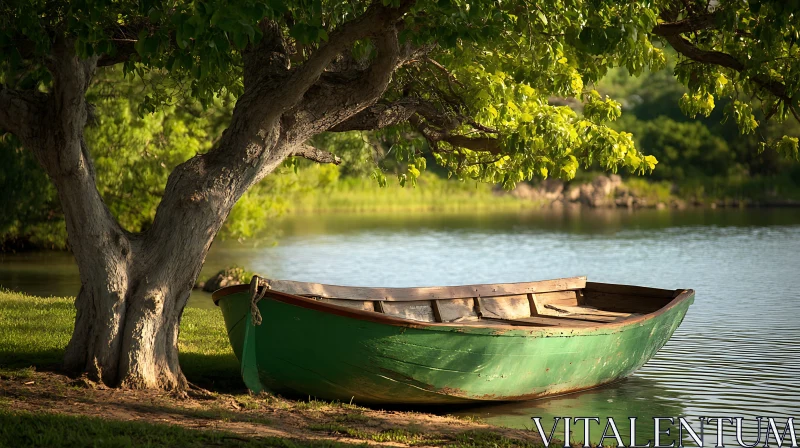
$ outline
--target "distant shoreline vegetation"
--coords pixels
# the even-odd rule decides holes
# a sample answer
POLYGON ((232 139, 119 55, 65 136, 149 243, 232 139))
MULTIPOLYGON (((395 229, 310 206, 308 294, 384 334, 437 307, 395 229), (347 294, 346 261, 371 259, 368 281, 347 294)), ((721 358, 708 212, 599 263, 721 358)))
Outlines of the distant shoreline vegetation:
MULTIPOLYGON (((317 165, 295 172, 289 172, 275 176, 273 184, 260 186, 241 199, 226 222, 221 238, 245 240, 263 235, 275 220, 284 216, 341 213, 408 213, 524 211, 567 208, 680 209, 695 207, 717 208, 744 207, 800 207, 800 185, 789 176, 755 177, 699 178, 678 183, 589 172, 570 182, 550 179, 532 183, 521 183, 513 190, 508 192, 489 184, 449 180, 430 173, 421 176, 416 187, 403 186, 390 182, 381 189, 373 179, 364 177, 338 177, 338 167, 317 165)), ((50 219, 5 228, 0 237, 0 251, 8 252, 39 249, 68 250, 63 220, 57 212, 50 219)))

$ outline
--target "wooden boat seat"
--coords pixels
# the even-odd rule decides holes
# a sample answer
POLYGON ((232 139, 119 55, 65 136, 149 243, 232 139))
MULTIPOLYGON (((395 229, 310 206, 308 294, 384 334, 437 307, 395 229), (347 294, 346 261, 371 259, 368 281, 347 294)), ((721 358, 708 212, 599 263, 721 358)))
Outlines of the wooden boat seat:
POLYGON ((598 322, 613 322, 641 315, 640 313, 631 313, 617 312, 602 310, 589 306, 558 306, 547 304, 544 309, 548 310, 547 315, 598 322))

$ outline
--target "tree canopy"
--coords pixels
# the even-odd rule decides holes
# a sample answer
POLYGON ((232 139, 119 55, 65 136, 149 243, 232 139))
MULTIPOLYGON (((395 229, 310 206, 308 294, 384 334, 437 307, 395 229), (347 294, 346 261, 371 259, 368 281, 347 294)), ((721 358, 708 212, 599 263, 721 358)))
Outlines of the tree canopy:
MULTIPOLYGON (((724 118, 735 121, 742 133, 752 133, 764 119, 797 118, 798 18, 788 2, 753 1, 740 3, 647 1, 623 3, 608 1, 498 2, 427 1, 423 2, 326 2, 317 0, 290 2, 262 1, 127 1, 10 1, 0 8, 0 47, 5 57, 0 67, 5 96, 13 90, 48 90, 53 84, 47 61, 58 36, 68 37, 80 57, 97 57, 98 66, 122 65, 126 74, 139 76, 147 88, 139 107, 143 114, 174 104, 176 95, 190 95, 208 107, 223 97, 242 95, 247 78, 245 53, 265 44, 277 31, 286 41, 282 62, 294 73, 310 67, 325 49, 332 52, 323 89, 346 90, 360 87, 349 80, 375 61, 381 41, 372 37, 382 17, 398 22, 398 59, 393 77, 378 103, 322 131, 377 130, 391 145, 394 157, 409 164, 405 176, 413 181, 425 167, 423 151, 433 152, 437 161, 458 177, 505 183, 508 187, 535 176, 573 177, 580 163, 644 173, 653 170, 657 161, 636 149, 630 134, 607 126, 621 114, 618 101, 600 96, 592 87, 611 67, 622 66, 634 75, 665 65, 664 44, 672 46, 681 57, 674 72, 688 88, 679 105, 688 116, 709 115, 721 99, 728 99, 724 118), (583 103, 582 115, 556 99, 573 98, 583 103), (752 110, 762 109, 762 120, 757 120, 752 110)), ((767 142, 786 155, 797 157, 798 144, 795 136, 783 136, 767 142)))

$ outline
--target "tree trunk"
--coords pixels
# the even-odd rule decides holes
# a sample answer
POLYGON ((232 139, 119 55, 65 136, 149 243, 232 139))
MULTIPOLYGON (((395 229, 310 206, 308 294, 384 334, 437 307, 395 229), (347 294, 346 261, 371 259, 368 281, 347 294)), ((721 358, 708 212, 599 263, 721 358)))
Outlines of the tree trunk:
MULTIPOLYGON (((82 286, 75 303, 77 314, 73 335, 65 354, 65 368, 77 373, 84 372, 92 379, 113 386, 140 388, 184 389, 188 386, 178 363, 178 340, 180 319, 196 277, 204 258, 188 253, 173 253, 168 245, 155 251, 147 251, 139 244, 132 244, 132 250, 124 259, 98 253, 92 260, 81 260, 79 264, 82 275, 82 286), (86 271, 105 273, 101 278, 83 278, 86 271)), ((201 241, 198 246, 208 246, 201 241)))
MULTIPOLYGON (((84 283, 75 303, 77 314, 74 331, 65 356, 65 368, 77 373, 84 372, 92 379, 109 385, 139 388, 185 389, 187 385, 178 362, 178 339, 180 319, 191 289, 170 284, 157 271, 129 273, 134 270, 132 265, 99 256, 94 264, 99 267, 112 267, 119 274, 107 280, 84 283), (121 294, 116 292, 109 293, 109 289, 122 284, 128 285, 121 294)), ((174 262, 199 268, 203 261, 177 255, 174 262)))
POLYGON ((84 372, 92 379, 109 385, 146 388, 183 389, 188 385, 179 367, 177 346, 180 318, 213 237, 224 219, 213 220, 210 226, 187 226, 179 212, 168 219, 175 235, 169 240, 155 244, 145 235, 130 235, 118 227, 104 206, 96 210, 72 210, 70 196, 81 203, 80 198, 99 196, 93 185, 78 186, 59 181, 59 193, 65 206, 69 239, 80 271, 82 286, 75 303, 77 314, 73 335, 65 354, 65 367, 75 372, 84 372))
MULTIPOLYGON (((81 274, 82 288, 76 300, 77 315, 74 331, 65 356, 65 368, 86 373, 90 378, 112 386, 139 388, 186 389, 187 382, 181 371, 178 358, 179 327, 182 314, 211 244, 236 201, 258 177, 253 173, 232 179, 229 166, 210 161, 208 155, 198 155, 176 168, 170 176, 152 227, 143 234, 131 234, 121 230, 101 200, 93 182, 77 182, 61 178, 56 183, 67 222, 68 236, 81 274), (85 205, 95 203, 96 209, 85 205)), ((258 170, 262 176, 270 172, 284 159, 290 148, 273 145, 258 170)), ((230 134, 220 142, 224 145, 240 145, 250 141, 230 134)))

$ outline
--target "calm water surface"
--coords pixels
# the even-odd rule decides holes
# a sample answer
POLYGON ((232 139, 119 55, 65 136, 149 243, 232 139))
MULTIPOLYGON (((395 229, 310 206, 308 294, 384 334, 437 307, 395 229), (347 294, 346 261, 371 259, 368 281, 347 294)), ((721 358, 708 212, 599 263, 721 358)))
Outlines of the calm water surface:
MULTIPOLYGON (((306 216, 283 220, 279 244, 256 247, 218 241, 207 258, 204 276, 233 263, 275 278, 361 286, 412 286, 507 282, 584 275, 595 281, 697 290, 695 303, 671 341, 643 368, 628 379, 590 391, 521 403, 450 409, 448 413, 479 416, 494 424, 532 428, 531 416, 541 416, 548 430, 554 416, 613 416, 618 423, 625 423, 628 416, 688 416, 696 423, 699 416, 746 416, 747 433, 754 435, 754 416, 799 417, 800 389, 800 327, 798 323, 800 300, 800 210, 750 210, 697 211, 583 212, 482 215, 306 216)), ((62 254, 0 255, 0 285, 36 294, 75 295, 79 286, 70 256, 62 254)), ((191 306, 209 306, 209 295, 194 294, 191 306)), ((639 430, 652 432, 652 422, 642 421, 639 430)), ((574 439, 583 440, 582 430, 575 432, 574 439)), ((620 424, 626 442, 628 426, 620 424)), ((597 439, 601 430, 593 430, 592 439, 597 439)), ((714 442, 709 433, 706 446, 714 442)))

